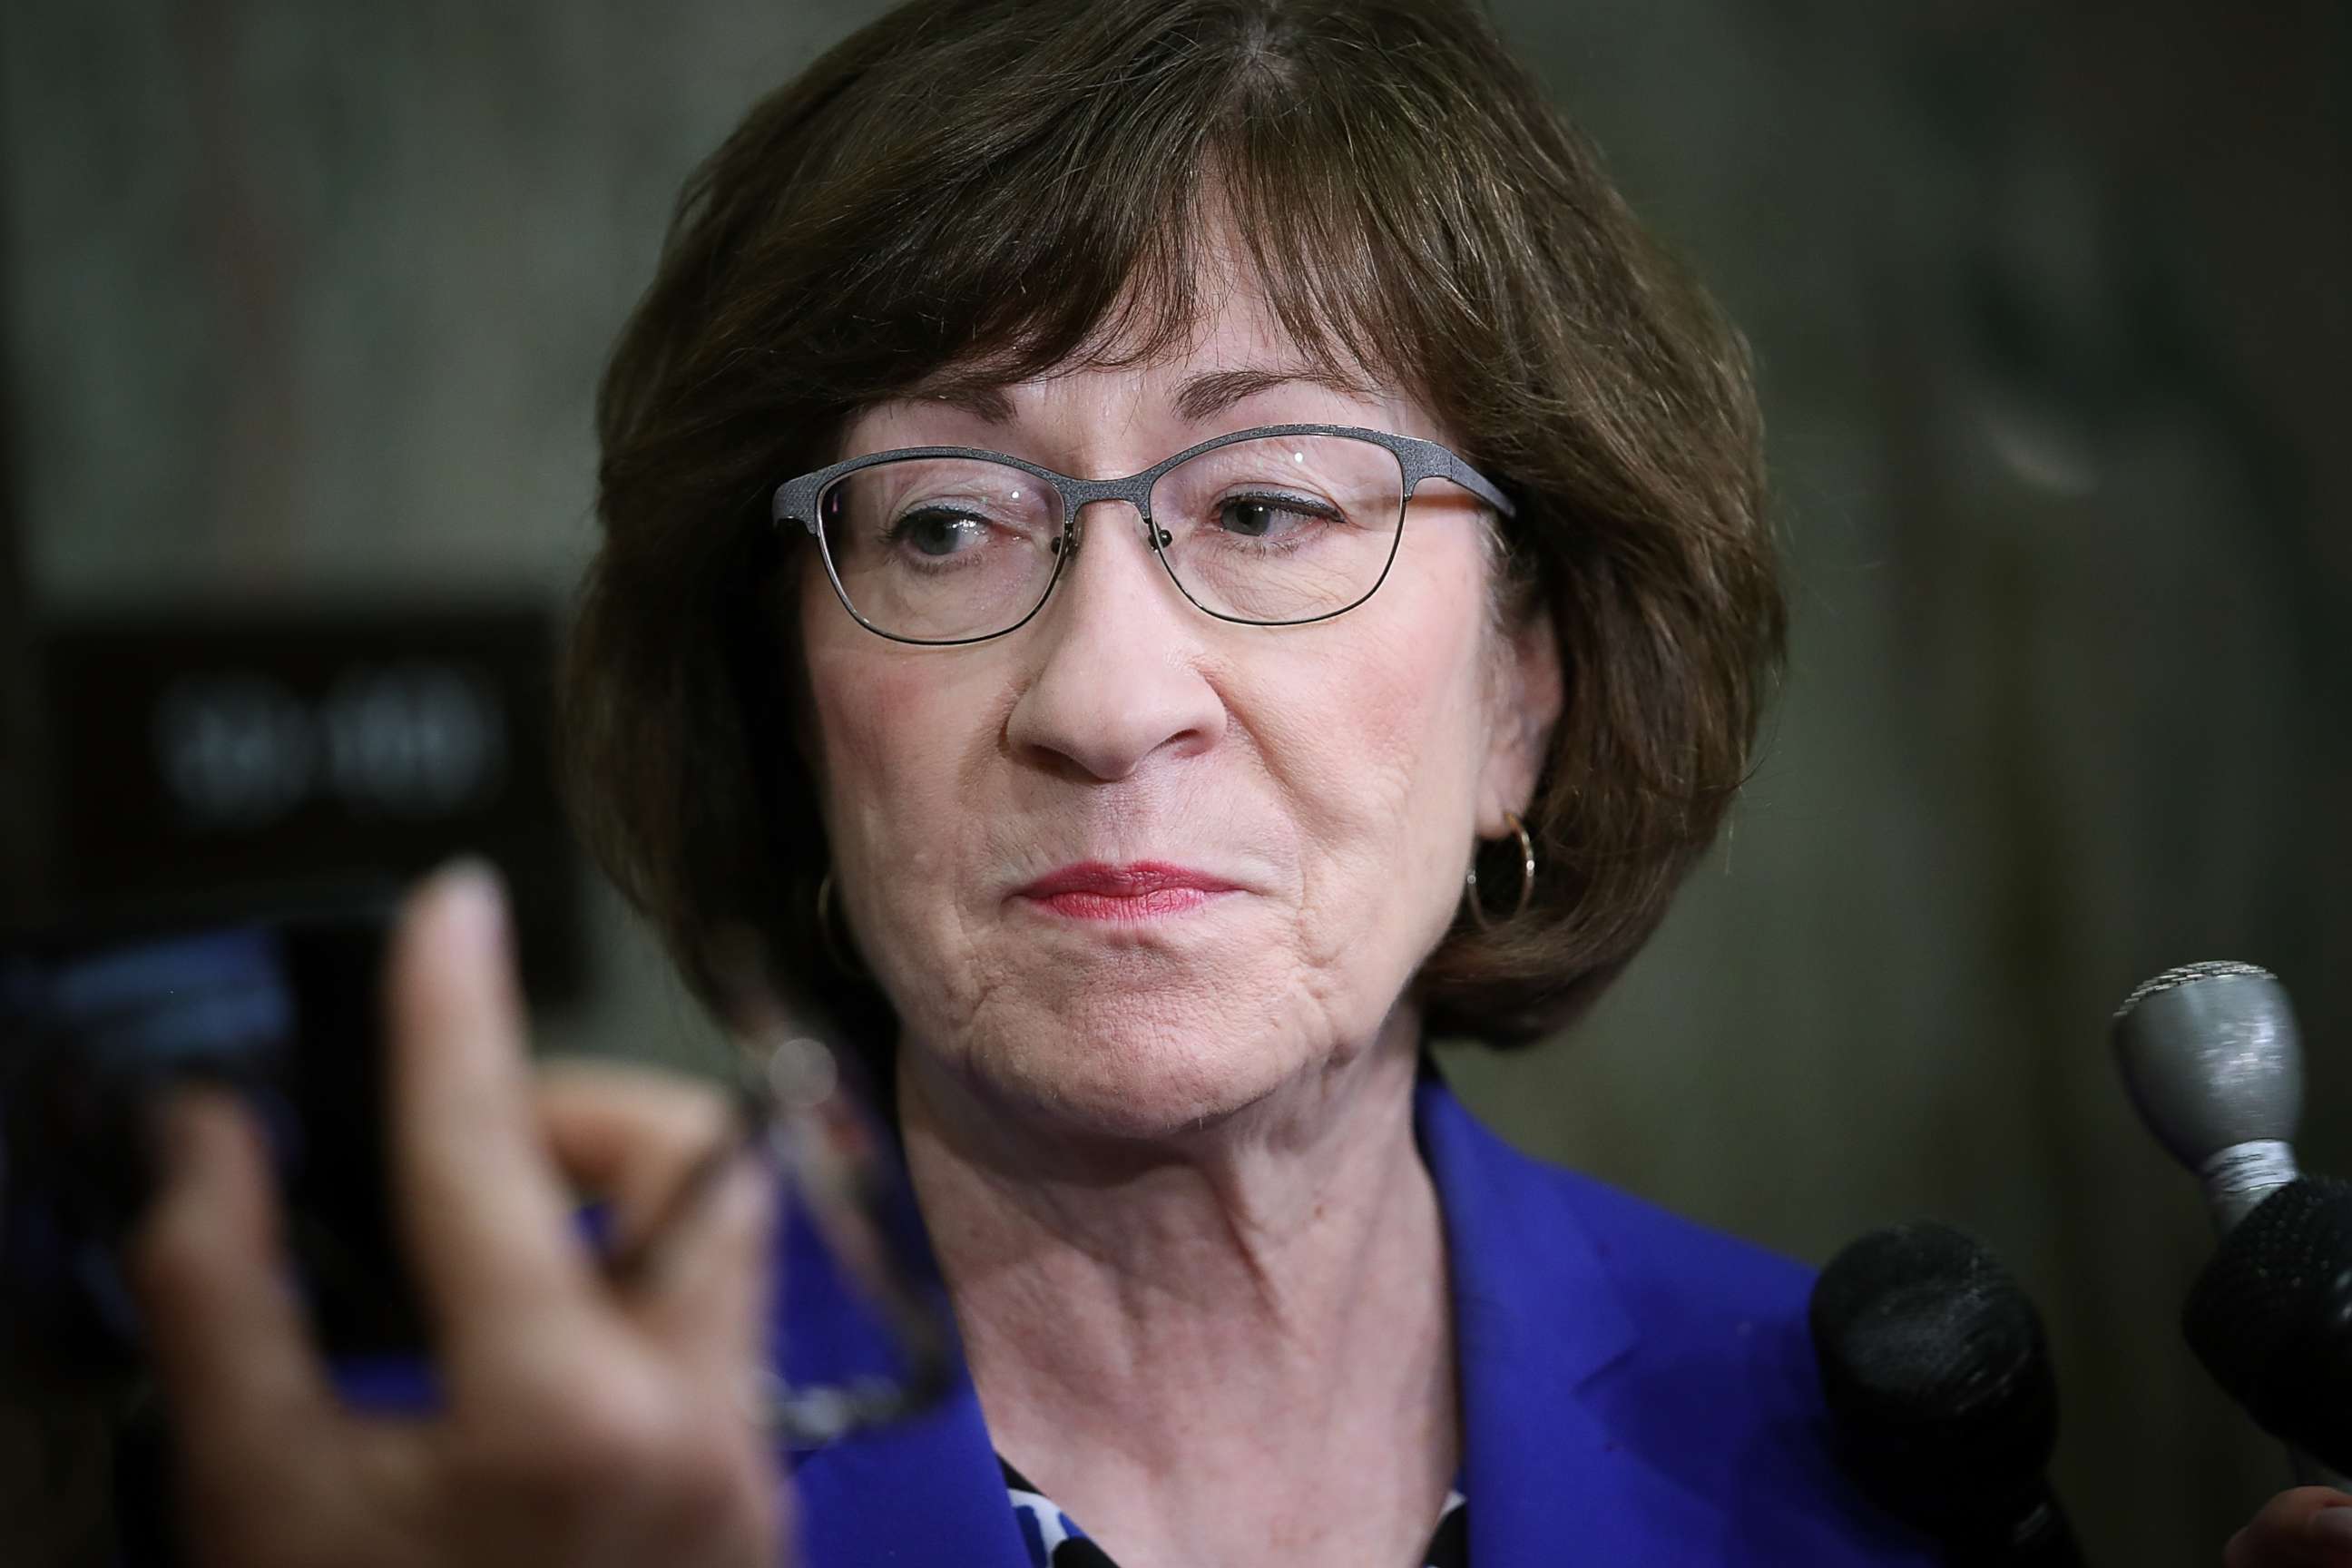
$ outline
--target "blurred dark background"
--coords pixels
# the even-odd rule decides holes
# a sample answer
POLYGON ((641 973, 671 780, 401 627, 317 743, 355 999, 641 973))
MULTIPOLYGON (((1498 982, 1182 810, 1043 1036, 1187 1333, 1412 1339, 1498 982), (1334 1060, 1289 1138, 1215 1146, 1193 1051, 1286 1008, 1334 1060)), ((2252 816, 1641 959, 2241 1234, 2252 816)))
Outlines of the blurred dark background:
MULTIPOLYGON (((2311 1053, 2305 1163, 2352 1174, 2352 9, 2339 1, 1914 0, 1496 2, 1503 27, 1606 151, 1627 195, 1716 288, 1759 351, 1795 611, 1794 659, 1767 758, 1727 839, 1638 967, 1575 1037, 1528 1058, 1448 1058, 1471 1098, 1522 1144, 1816 1262, 1870 1226, 1932 1214, 1979 1234, 2022 1276, 2051 1324, 2065 1403, 2059 1479, 2097 1562, 2216 1564, 2223 1539, 2287 1479, 2280 1454, 2211 1389, 2179 1342, 2177 1305, 2211 1244, 2196 1188, 2135 1125, 2105 1051, 2107 1012, 2146 973, 2208 956, 2263 962, 2293 989, 2311 1053)), ((97 689, 59 689, 60 649, 139 627, 229 635, 262 627, 296 650, 357 624, 432 655, 436 624, 555 625, 593 543, 588 408, 600 358, 651 266, 676 186, 756 95, 880 8, 862 3, 270 5, 257 0, 14 0, 0 28, 0 917, 37 921, 86 895, 77 846, 154 803, 68 742, 97 689)), ((593 877, 534 841, 540 918, 567 930, 541 1021, 547 1047, 711 1063, 705 1026, 593 877)), ((410 683, 384 745, 427 784, 452 754, 448 717, 410 683)), ((23 1493, 61 1484, 0 1435, 0 1557, 35 1563, 23 1493)), ((497 698, 528 739, 533 684, 509 662, 497 698)), ((249 763, 246 741, 195 754, 249 763)))

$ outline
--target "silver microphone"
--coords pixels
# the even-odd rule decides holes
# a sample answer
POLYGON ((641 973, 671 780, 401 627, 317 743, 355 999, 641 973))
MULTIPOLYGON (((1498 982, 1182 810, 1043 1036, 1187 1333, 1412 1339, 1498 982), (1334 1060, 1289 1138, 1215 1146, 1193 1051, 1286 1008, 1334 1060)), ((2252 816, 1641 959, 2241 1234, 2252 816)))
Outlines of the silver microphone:
POLYGON ((2218 1232, 2226 1236, 2263 1198, 2298 1177, 2291 1142, 2303 1111, 2303 1069, 2299 1034, 2284 988, 2268 971, 2242 963, 2200 963, 2168 970, 2134 990, 2114 1015, 2112 1033, 2118 1061, 2131 1098, 2158 1140, 2202 1182, 2218 1232))
MULTIPOLYGON (((2111 1027, 2113 1044, 2129 1095, 2158 1141, 2200 1180, 2218 1234, 2226 1238, 2268 1196, 2299 1179, 2292 1141, 2302 1116, 2304 1076, 2299 1033, 2285 990, 2272 973, 2248 963, 2192 963, 2159 973, 2133 991, 2115 1012, 2111 1027)), ((2352 1482, 2290 1446, 2298 1479, 2352 1491, 2352 1482)))

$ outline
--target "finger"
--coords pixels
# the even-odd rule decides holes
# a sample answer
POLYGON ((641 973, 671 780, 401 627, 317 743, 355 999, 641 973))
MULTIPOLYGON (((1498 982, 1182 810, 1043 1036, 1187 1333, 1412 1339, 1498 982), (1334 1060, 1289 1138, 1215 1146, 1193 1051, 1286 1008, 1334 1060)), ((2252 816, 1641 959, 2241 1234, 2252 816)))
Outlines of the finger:
POLYGON ((255 1465, 333 1424, 339 1412, 280 1247, 280 1215, 268 1157, 253 1118, 227 1094, 216 1090, 185 1093, 166 1107, 163 1120, 164 1186, 125 1252, 148 1345, 192 1466, 239 1468, 255 1465))
POLYGON ((748 1373, 765 1363, 775 1256, 774 1238, 780 1178, 770 1162, 753 1149, 735 1153, 701 1203, 676 1222, 674 1231, 665 1236, 656 1267, 632 1307, 632 1315, 699 1382, 732 1401, 747 1385, 748 1373))
POLYGON ((2330 1488, 2307 1486, 2277 1494, 2227 1545, 2224 1554, 2225 1568, 2352 1568, 2352 1497, 2330 1488))
POLYGON ((461 1381, 478 1356, 495 1360, 515 1346, 536 1344, 552 1323, 587 1311, 595 1299, 583 1253, 570 1232, 567 1199, 540 1139, 520 1000, 515 984, 503 900, 491 872, 462 864, 436 875, 408 900, 394 941, 387 979, 389 1077, 399 1210, 423 1293, 437 1324, 451 1376, 461 1381))
POLYGON ((617 1240, 607 1258, 634 1264, 621 1281, 630 1317, 691 1370, 732 1395, 765 1344, 776 1175, 767 1162, 747 1151, 740 1117, 727 1098, 708 1085, 676 1074, 613 1064, 562 1063, 541 1069, 538 1102, 551 1147, 567 1175, 614 1199, 617 1240))
POLYGON ((617 1251, 625 1251, 646 1237, 654 1225, 690 1194, 688 1189, 715 1152, 723 1156, 740 1139, 740 1121, 726 1098, 713 1088, 678 1074, 622 1065, 571 1061, 547 1065, 539 1072, 535 1097, 540 1123, 550 1151, 565 1175, 585 1192, 611 1200, 617 1251))

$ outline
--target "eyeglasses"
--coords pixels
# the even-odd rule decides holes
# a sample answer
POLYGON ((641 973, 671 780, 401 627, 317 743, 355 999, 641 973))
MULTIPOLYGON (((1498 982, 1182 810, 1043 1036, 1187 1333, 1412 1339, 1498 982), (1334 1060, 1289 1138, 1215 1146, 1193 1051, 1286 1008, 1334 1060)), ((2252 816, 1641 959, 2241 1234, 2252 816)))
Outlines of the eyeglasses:
POLYGON ((1401 538, 1407 503, 1424 479, 1444 479, 1507 518, 1515 509, 1496 487, 1450 449, 1428 440, 1364 428, 1297 423, 1253 428, 1201 442, 1128 479, 1092 480, 1069 477, 1003 453, 949 446, 894 449, 846 460, 785 482, 773 493, 772 521, 799 523, 818 541, 831 582, 845 608, 865 627, 892 640, 926 645, 969 644, 1015 630, 1036 614, 1082 542, 1081 510, 1098 501, 1124 501, 1137 509, 1148 544, 1186 598, 1214 617, 1247 625, 1294 625, 1327 619, 1364 603, 1385 579, 1401 538))

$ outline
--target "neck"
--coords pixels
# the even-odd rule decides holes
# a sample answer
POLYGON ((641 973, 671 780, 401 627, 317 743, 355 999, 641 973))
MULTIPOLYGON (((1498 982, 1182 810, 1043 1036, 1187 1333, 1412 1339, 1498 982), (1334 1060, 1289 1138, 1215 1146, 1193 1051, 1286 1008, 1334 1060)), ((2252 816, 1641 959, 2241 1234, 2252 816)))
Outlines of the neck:
POLYGON ((1253 1542, 1213 1539, 1215 1530, 1255 1538, 1255 1553, 1282 1541, 1305 1563, 1368 1551, 1401 1563, 1421 1547, 1457 1464, 1458 1437, 1444 1248, 1434 1189, 1413 1142, 1412 1101, 1418 1018, 1398 1016, 1371 1047, 1244 1109, 1164 1138, 1089 1140, 986 1099, 912 1048, 900 1051, 901 1112, 912 1179, 950 1290, 985 1415, 997 1447, 1131 1568, 1159 1560, 1228 1560, 1253 1542))

